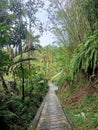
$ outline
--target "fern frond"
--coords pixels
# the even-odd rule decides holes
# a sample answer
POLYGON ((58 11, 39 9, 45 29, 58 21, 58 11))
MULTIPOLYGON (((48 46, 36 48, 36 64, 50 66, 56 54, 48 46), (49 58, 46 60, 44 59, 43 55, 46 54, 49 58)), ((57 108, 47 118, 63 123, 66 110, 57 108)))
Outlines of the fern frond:
POLYGON ((95 73, 95 69, 98 68, 98 30, 93 32, 95 33, 94 34, 88 38, 86 42, 83 44, 83 43, 78 46, 74 55, 71 64, 72 62, 72 65, 73 73, 79 71, 84 70, 85 73, 86 71, 86 74, 89 70, 90 68, 90 72, 91 70, 93 74, 95 73))

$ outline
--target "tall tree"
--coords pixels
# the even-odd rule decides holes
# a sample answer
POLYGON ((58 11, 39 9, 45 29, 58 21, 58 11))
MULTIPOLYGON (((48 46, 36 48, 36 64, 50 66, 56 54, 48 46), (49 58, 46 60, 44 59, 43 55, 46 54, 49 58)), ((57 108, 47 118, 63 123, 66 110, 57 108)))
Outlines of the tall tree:
POLYGON ((64 1, 60 2, 60 0, 56 0, 58 1, 51 1, 54 9, 54 15, 50 14, 50 17, 52 21, 55 26, 54 27, 55 31, 54 29, 55 34, 59 37, 57 38, 60 39, 60 42, 64 42, 63 43, 68 45, 69 44, 74 47, 75 46, 79 44, 79 43, 85 39, 85 35, 88 33, 88 29, 90 32, 90 28, 89 23, 86 16, 85 11, 83 9, 81 1, 74 0, 69 2, 68 3, 64 1), (55 18, 52 18, 53 17, 55 18))
MULTIPOLYGON (((33 35, 33 38, 35 40, 32 40, 32 35, 35 30, 35 28, 37 28, 40 30, 42 27, 40 21, 38 24, 38 18, 37 20, 36 13, 38 12, 39 8, 42 8, 43 6, 43 2, 40 0, 41 1, 37 0, 28 0, 25 4, 25 11, 28 18, 29 23, 28 21, 29 30, 29 34, 27 38, 28 39, 27 43, 28 41, 28 46, 27 44, 28 48, 32 48, 30 47, 34 46, 34 42, 36 41, 34 37, 33 35), (40 28, 37 27, 39 26, 40 28)), ((32 55, 32 51, 29 51, 28 53, 28 57, 30 57, 32 55)), ((28 61, 29 71, 30 69, 30 61, 28 61)))

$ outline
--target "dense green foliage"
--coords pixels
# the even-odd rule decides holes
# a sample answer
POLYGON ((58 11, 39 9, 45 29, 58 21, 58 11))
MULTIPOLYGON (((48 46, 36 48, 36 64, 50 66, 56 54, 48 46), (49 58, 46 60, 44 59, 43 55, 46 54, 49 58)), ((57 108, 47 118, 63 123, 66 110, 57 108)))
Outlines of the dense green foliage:
POLYGON ((73 97, 73 93, 77 91, 81 90, 81 87, 86 88, 86 93, 83 97, 78 99, 76 93, 76 99, 81 100, 79 105, 76 101, 75 104, 67 104, 66 110, 67 108, 73 121, 75 125, 76 123, 75 129, 78 130, 88 130, 86 129, 96 130, 98 129, 97 125, 98 119, 97 111, 98 79, 98 0, 83 0, 81 3, 81 0, 64 1, 62 0, 49 0, 50 6, 47 10, 52 24, 51 29, 52 33, 56 36, 56 40, 57 46, 50 46, 42 47, 38 44, 40 36, 34 33, 35 29, 42 33, 43 31, 42 27, 42 23, 36 18, 37 11, 44 6, 43 1, 39 0, 28 0, 24 2, 21 0, 0 0, 0 129, 11 130, 22 130, 27 129, 31 120, 32 120, 36 113, 44 97, 47 92, 47 81, 52 80, 55 84, 59 86, 59 90, 58 94, 61 99, 64 108, 66 104, 66 98, 73 97), (59 76, 55 75, 59 74, 59 76))
POLYGON ((80 71, 84 71, 86 73, 91 74, 89 75, 95 74, 97 73, 98 65, 98 31, 96 30, 95 30, 93 35, 89 36, 87 40, 84 44, 82 43, 81 45, 80 43, 74 55, 72 62, 73 68, 73 72, 80 71))
POLYGON ((37 60, 38 56, 36 57, 34 53, 38 50, 41 49, 41 45, 35 44, 39 42, 39 35, 35 35, 32 31, 32 28, 34 31, 35 27, 35 26, 40 27, 39 30, 42 31, 41 23, 36 19, 36 14, 39 8, 42 8, 43 4, 42 0, 41 2, 37 1, 29 0, 25 2, 18 0, 0 0, 0 129, 9 130, 22 130, 27 129, 30 123, 33 119, 44 97, 47 92, 47 82, 43 68, 39 73, 39 69, 43 66, 38 66, 39 62, 39 60, 37 60), (28 11, 32 13, 29 17, 28 11), (29 9, 28 8, 32 9, 32 11, 27 10, 29 9), (28 26, 30 26, 29 30, 28 31, 28 26), (32 24, 34 26, 31 26, 31 22, 32 24))
POLYGON ((84 0, 81 4, 81 1, 79 0, 74 0, 70 2, 63 2, 63 4, 61 4, 59 0, 53 2, 53 6, 48 9, 53 10, 50 14, 49 12, 50 21, 51 20, 53 24, 53 28, 52 29, 54 33, 57 37, 57 42, 59 43, 60 47, 57 47, 61 50, 59 51, 60 57, 58 60, 59 60, 61 64, 61 66, 64 70, 65 78, 65 80, 69 78, 70 81, 74 80, 74 76, 76 76, 78 72, 82 73, 87 76, 86 78, 94 76, 97 77, 98 69, 98 42, 97 38, 98 32, 98 18, 97 5, 97 1, 95 0, 94 1, 84 0), (92 7, 92 10, 90 10, 91 8, 89 7, 92 7), (54 20, 53 18, 54 16, 54 20))
POLYGON ((63 68, 63 72, 55 83, 60 86, 59 89, 58 96, 60 97, 63 107, 68 110, 70 118, 72 119, 73 123, 75 126, 75 130, 86 130, 88 129, 93 130, 97 130, 98 128, 97 120, 98 118, 97 112, 98 89, 97 91, 98 81, 98 1, 96 0, 83 0, 81 3, 81 0, 74 0, 70 1, 56 0, 52 1, 50 0, 50 7, 51 8, 47 9, 49 13, 49 17, 53 25, 52 31, 57 38, 57 42, 59 45, 58 49, 59 57, 57 60, 58 65, 62 68, 63 68), (85 89, 85 91, 82 90, 85 89))

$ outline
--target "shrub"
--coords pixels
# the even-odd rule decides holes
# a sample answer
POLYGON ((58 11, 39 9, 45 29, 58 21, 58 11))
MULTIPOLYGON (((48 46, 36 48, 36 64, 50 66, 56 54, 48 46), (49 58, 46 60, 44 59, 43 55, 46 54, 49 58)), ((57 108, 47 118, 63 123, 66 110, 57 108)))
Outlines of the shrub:
POLYGON ((72 67, 73 73, 81 71, 90 75, 95 74, 97 73, 98 69, 98 30, 95 30, 93 34, 94 35, 89 36, 87 40, 83 45, 83 43, 79 45, 75 52, 74 56, 71 62, 72 63, 72 67))

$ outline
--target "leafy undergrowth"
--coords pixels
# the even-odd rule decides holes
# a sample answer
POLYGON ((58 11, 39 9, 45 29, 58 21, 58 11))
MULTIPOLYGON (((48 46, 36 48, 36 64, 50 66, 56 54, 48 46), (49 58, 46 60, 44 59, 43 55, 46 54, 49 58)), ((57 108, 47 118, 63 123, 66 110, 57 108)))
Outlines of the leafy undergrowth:
POLYGON ((78 91, 75 92, 76 93, 75 94, 70 93, 66 91, 65 94, 66 92, 65 97, 63 92, 63 95, 60 95, 61 99, 62 102, 61 102, 64 108, 64 110, 66 110, 70 118, 73 123, 74 129, 77 130, 98 130, 98 90, 97 85, 96 90, 96 91, 91 93, 91 92, 89 89, 90 93, 87 94, 87 90, 86 92, 82 89, 80 88, 80 90, 78 91), (80 94, 77 93, 77 95, 76 92, 79 92, 81 90, 83 90, 79 93, 83 96, 76 96, 80 94), (70 99, 66 99, 70 101, 70 102, 66 102, 64 97, 68 98, 70 99), (74 102, 71 102, 71 101, 73 98, 74 102), (75 97, 77 97, 77 100, 75 100, 75 97))
MULTIPOLYGON (((11 97, 7 95, 6 97, 5 95, 6 100, 4 102, 3 99, 0 101, 0 129, 3 128, 1 129, 10 130, 23 130, 27 128, 30 123, 31 119, 32 121, 36 113, 38 108, 39 108, 41 102, 36 100, 37 99, 31 98, 31 100, 27 99, 26 99, 25 103, 24 101, 23 103, 19 97, 11 97)), ((38 99, 38 95, 35 96, 37 96, 36 98, 38 99)), ((4 95, 3 96, 4 98, 4 95)))
POLYGON ((37 105, 38 104, 34 105, 34 100, 31 104, 31 102, 27 102, 23 103, 19 98, 15 97, 8 97, 7 95, 6 100, 7 101, 0 102, 0 119, 1 123, 0 124, 0 128, 7 130, 11 129, 10 130, 14 129, 17 130, 22 130, 27 127, 28 124, 30 119, 33 118, 34 115, 37 109, 37 105), (33 105, 33 109, 32 107, 33 105), (28 114, 28 118, 27 116, 28 114))
POLYGON ((33 119, 36 114, 36 113, 42 102, 44 97, 45 96, 47 92, 47 88, 43 86, 47 86, 44 84, 40 84, 42 83, 38 84, 38 82, 34 89, 32 93, 31 94, 30 96, 27 90, 25 93, 25 100, 23 101, 21 100, 21 96, 19 95, 14 95, 16 94, 11 95, 8 91, 7 93, 3 91, 0 91, 0 130, 2 129, 3 130, 26 130, 29 126, 30 123, 33 119))

